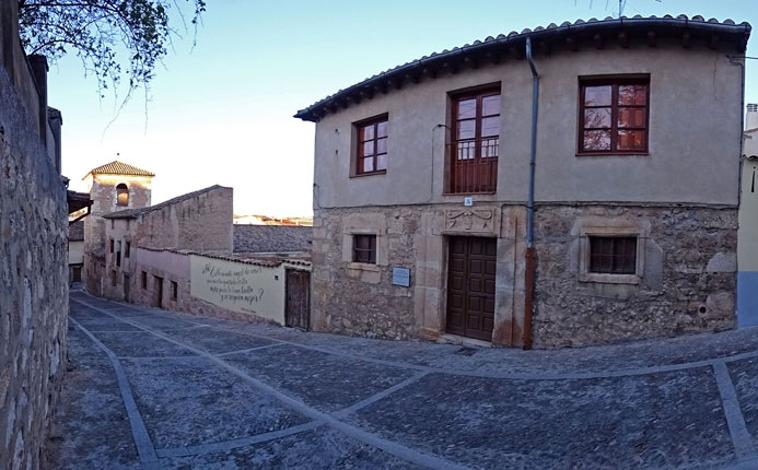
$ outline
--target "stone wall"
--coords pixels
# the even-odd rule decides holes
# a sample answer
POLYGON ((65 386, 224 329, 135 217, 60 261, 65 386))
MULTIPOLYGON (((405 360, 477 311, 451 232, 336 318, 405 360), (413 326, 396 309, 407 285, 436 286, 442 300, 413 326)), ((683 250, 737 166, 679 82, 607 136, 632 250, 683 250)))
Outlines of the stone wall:
POLYGON ((398 207, 388 209, 356 210, 315 210, 312 258, 313 267, 311 283, 312 298, 311 313, 313 329, 360 336, 405 339, 415 336, 418 329, 414 315, 414 304, 413 291, 408 288, 391 285, 392 266, 416 267, 417 249, 414 239, 422 218, 423 208, 398 207), (373 267, 350 262, 349 235, 354 233, 377 233, 377 264, 373 267))
MULTIPOLYGON (((536 220, 536 245, 538 260, 533 342, 537 348, 581 346, 733 328, 735 324, 736 256, 736 208, 662 206, 650 207, 611 205, 539 205, 536 220), (622 279, 585 273, 588 236, 594 234, 635 235, 639 245, 639 273, 622 279)), ((447 236, 464 235, 498 238, 493 345, 521 346, 524 311, 524 259, 525 219, 522 205, 481 202, 468 210, 457 204, 441 204, 316 210, 313 242, 312 325, 315 329, 353 335, 399 339, 418 337, 433 339, 445 334, 447 283, 447 236), (358 233, 377 234, 377 265, 351 262, 351 235, 358 233), (392 267, 411 268, 412 284, 410 288, 391 285, 392 267)))
POLYGON ((66 339, 68 304, 66 192, 62 179, 42 142, 37 121, 41 113, 28 109, 35 100, 26 100, 18 88, 19 84, 27 91, 35 86, 27 74, 18 74, 25 62, 17 60, 14 67, 9 68, 7 53, 10 48, 16 57, 24 57, 15 32, 7 30, 15 24, 14 2, 1 2, 0 7, 0 47, 4 52, 4 66, 0 67, 0 280, 3 289, 0 298, 0 468, 15 469, 35 469, 41 466, 42 451, 60 389, 66 356, 66 339), (5 42, 9 37, 14 41, 10 46, 5 42))
POLYGON ((536 213, 536 245, 538 260, 536 302, 534 321, 535 347, 578 346, 675 335, 695 332, 724 330, 735 327, 737 212, 734 208, 717 209, 701 208, 652 208, 587 206, 583 207, 539 207, 536 213), (615 225, 640 228, 644 235, 643 273, 638 284, 614 284, 580 281, 581 224, 597 226, 598 221, 606 226, 615 225))
POLYGON ((223 253, 231 253, 233 249, 233 189, 219 186, 193 194, 178 197, 179 201, 167 205, 145 213, 138 220, 133 239, 136 246, 158 249, 185 249, 201 251, 213 251, 223 253))

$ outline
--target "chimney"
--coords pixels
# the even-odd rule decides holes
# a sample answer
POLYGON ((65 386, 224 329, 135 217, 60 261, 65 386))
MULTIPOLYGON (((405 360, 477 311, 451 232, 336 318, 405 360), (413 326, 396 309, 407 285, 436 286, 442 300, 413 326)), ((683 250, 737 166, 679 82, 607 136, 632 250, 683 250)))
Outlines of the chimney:
POLYGON ((758 128, 758 104, 754 103, 747 104, 747 111, 745 125, 745 130, 749 130, 758 128))

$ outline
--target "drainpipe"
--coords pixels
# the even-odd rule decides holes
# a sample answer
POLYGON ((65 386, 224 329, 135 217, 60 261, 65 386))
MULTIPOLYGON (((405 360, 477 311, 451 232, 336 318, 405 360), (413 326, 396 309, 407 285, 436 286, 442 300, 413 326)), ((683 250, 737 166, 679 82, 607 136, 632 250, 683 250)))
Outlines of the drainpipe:
POLYGON ((527 350, 532 348, 533 342, 533 319, 535 288, 536 266, 536 255, 534 247, 534 203, 537 133, 539 90, 539 76, 533 58, 531 38, 527 37, 526 42, 526 58, 529 64, 533 80, 531 128, 531 140, 529 172, 529 188, 527 208, 527 244, 525 260, 525 304, 523 338, 523 348, 527 350))

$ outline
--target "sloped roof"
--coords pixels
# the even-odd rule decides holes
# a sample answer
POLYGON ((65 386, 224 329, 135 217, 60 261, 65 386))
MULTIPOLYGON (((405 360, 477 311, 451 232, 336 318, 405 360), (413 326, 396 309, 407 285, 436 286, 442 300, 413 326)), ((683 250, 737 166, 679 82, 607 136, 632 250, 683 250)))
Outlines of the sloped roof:
POLYGON ((104 214, 102 217, 108 219, 118 219, 129 218, 133 219, 142 214, 148 213, 153 211, 160 210, 168 206, 172 205, 191 199, 208 192, 218 189, 232 189, 218 185, 215 185, 199 190, 181 195, 158 204, 151 206, 141 208, 127 209, 104 214))
POLYGON ((69 241, 84 241, 84 220, 80 220, 70 225, 69 226, 69 241))
POLYGON ((312 227, 277 225, 258 225, 236 224, 233 227, 234 253, 281 253, 311 251, 312 227))
POLYGON ((670 15, 644 17, 637 15, 633 17, 577 20, 573 23, 565 22, 558 26, 554 22, 545 27, 539 26, 533 30, 528 29, 488 37, 463 46, 428 55, 379 73, 323 99, 297 112, 294 116, 303 120, 316 122, 330 112, 373 97, 377 93, 386 93, 395 88, 400 88, 406 82, 416 83, 424 79, 468 66, 476 67, 486 62, 497 63, 510 57, 522 59, 527 38, 532 38, 537 53, 563 48, 575 48, 580 43, 598 43, 605 39, 625 42, 630 40, 655 41, 657 37, 679 37, 688 43, 703 42, 713 47, 744 52, 752 28, 746 21, 738 25, 730 18, 722 22, 714 18, 707 20, 699 14, 690 18, 682 14, 675 18, 670 15))
POLYGON ((120 175, 143 176, 153 177, 155 174, 147 170, 142 169, 129 164, 114 160, 114 161, 90 170, 85 177, 92 173, 94 175, 99 174, 120 175))

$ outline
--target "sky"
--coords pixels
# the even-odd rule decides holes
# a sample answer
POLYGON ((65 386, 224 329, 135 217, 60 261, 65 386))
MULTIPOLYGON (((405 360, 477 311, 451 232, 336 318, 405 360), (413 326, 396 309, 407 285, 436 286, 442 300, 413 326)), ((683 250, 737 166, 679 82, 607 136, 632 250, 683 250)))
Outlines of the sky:
MULTIPOLYGON (((139 90, 120 112, 112 94, 101 99, 94 78, 85 75, 78 58, 69 55, 51 66, 48 80, 50 105, 63 111, 63 173, 71 179, 70 189, 87 191, 81 178, 92 168, 116 159, 153 171, 153 204, 182 194, 216 184, 234 187, 235 214, 311 215, 312 203, 314 125, 291 117, 299 109, 378 72, 431 53, 500 34, 566 21, 618 15, 618 0, 447 1, 443 0, 385 0, 378 2, 303 0, 272 1, 246 0, 209 0, 193 47, 193 32, 182 32, 158 70, 147 97, 139 90)), ((758 10, 754 0, 627 0, 624 12, 625 16, 683 14, 747 21, 758 28, 758 10)), ((758 60, 747 60, 746 102, 758 102, 758 60)), ((749 42, 748 56, 758 56, 758 37, 749 42)))

